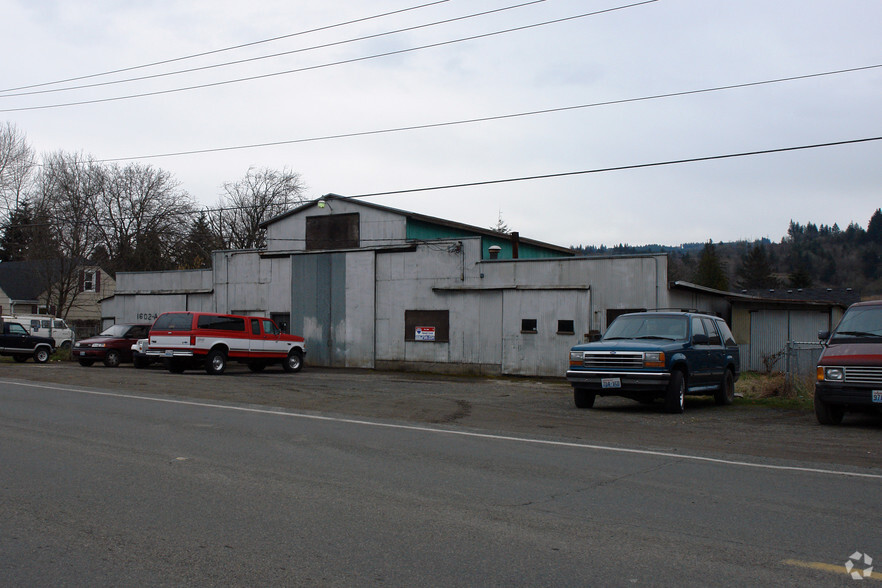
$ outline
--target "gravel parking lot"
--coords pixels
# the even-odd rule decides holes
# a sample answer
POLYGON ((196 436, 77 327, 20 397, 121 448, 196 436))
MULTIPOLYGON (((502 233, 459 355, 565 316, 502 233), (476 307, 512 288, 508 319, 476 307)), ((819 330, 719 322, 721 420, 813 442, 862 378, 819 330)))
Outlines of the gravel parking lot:
POLYGON ((224 376, 210 376, 199 370, 173 375, 158 366, 137 371, 129 364, 115 369, 97 365, 87 368, 71 362, 53 362, 45 365, 4 363, 0 363, 0 381, 7 379, 114 390, 135 394, 168 395, 218 402, 277 407, 282 409, 465 428, 599 444, 746 459, 765 458, 882 468, 879 452, 882 419, 869 415, 848 415, 841 427, 820 427, 811 412, 762 407, 738 401, 731 407, 716 407, 711 398, 687 397, 686 412, 681 415, 665 414, 659 406, 647 406, 621 398, 599 398, 594 410, 579 410, 573 405, 571 387, 562 379, 453 377, 444 375, 305 367, 301 373, 289 374, 274 366, 259 374, 250 373, 244 365, 232 364, 224 376))

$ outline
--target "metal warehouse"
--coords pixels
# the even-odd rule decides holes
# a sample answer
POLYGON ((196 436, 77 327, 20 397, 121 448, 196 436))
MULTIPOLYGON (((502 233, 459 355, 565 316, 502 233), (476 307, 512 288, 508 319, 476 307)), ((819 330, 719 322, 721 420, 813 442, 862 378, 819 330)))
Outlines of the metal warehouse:
POLYGON ((695 308, 729 317, 729 301, 716 293, 686 288, 668 288, 666 254, 590 257, 575 257, 568 248, 374 204, 329 195, 266 221, 267 247, 261 250, 215 251, 209 270, 118 273, 116 294, 101 303, 105 323, 151 320, 164 311, 191 310, 266 316, 306 339, 308 365, 387 369, 406 369, 461 373, 559 376, 565 372, 569 347, 604 329, 613 318, 626 311, 663 308, 695 308))

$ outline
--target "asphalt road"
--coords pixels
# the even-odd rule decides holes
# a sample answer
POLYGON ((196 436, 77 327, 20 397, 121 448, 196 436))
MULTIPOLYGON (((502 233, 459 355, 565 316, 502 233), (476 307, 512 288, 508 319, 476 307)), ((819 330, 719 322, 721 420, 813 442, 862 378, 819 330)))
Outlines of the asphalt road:
MULTIPOLYGON (((843 564, 855 550, 882 557, 877 507, 882 497, 882 470, 874 467, 723 452, 622 443, 635 420, 670 427, 689 427, 689 422, 644 409, 635 414, 624 408, 574 413, 574 418, 618 421, 624 437, 587 441, 560 434, 547 414, 536 415, 547 427, 529 432, 510 407, 502 424, 482 428, 460 424, 494 402, 466 403, 475 392, 455 389, 500 385, 499 381, 445 379, 388 374, 317 371, 291 375, 173 376, 160 371, 59 369, 67 383, 39 382, 53 371, 15 367, 17 375, 38 374, 37 378, 12 378, 9 370, 0 370, 0 577, 6 585, 602 585, 851 585, 843 564), (321 391, 321 382, 363 382, 371 378, 381 391, 350 397, 350 412, 389 411, 398 404, 371 395, 432 399, 415 418, 346 414, 336 411, 283 408, 266 403, 219 398, 229 386, 254 397, 288 383, 321 391), (432 398, 432 386, 446 382, 455 397, 432 398), (70 381, 77 373, 109 383, 101 387, 70 381), (138 380, 155 389, 134 389, 138 380), (186 385, 169 395, 169 384, 186 385)), ((514 396, 518 407, 533 392, 543 402, 569 398, 551 382, 510 381, 497 390, 496 405, 514 396)), ((861 438, 879 435, 875 426, 859 421, 843 434, 861 438)), ((741 421, 741 412, 726 410, 713 417, 741 421)), ((712 411, 696 404, 699 423, 712 411)), ((705 436, 706 426, 695 426, 689 436, 705 436)))

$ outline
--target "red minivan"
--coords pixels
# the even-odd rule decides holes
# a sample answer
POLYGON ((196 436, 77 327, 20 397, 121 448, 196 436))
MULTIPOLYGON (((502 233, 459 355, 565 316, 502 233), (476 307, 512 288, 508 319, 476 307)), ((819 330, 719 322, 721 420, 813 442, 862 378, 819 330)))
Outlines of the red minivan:
POLYGON ((817 419, 821 424, 830 425, 840 424, 846 411, 873 411, 882 412, 882 300, 855 303, 850 306, 833 332, 820 332, 819 337, 823 342, 824 348, 818 361, 814 400, 814 407, 817 419))

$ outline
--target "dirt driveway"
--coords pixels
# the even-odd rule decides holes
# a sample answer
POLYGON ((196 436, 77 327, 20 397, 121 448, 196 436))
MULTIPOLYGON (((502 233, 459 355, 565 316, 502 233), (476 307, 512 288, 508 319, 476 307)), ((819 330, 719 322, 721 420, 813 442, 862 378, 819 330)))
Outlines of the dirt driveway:
POLYGON ((821 464, 835 464, 882 468, 882 419, 868 415, 847 415, 841 427, 823 427, 817 424, 813 413, 754 406, 738 402, 731 407, 716 407, 711 398, 687 398, 686 411, 681 416, 663 413, 660 406, 646 406, 625 399, 599 398, 593 411, 574 408, 570 386, 562 379, 452 377, 440 375, 306 367, 301 373, 287 374, 275 366, 257 375, 234 363, 223 376, 210 376, 199 370, 173 375, 158 367, 136 371, 130 364, 115 369, 98 365, 86 368, 71 362, 56 362, 44 365, 18 364, 0 361, 0 380, 13 379, 159 395, 165 395, 370 418, 484 430, 504 434, 520 434, 587 443, 709 455, 749 460, 763 457, 821 464))

